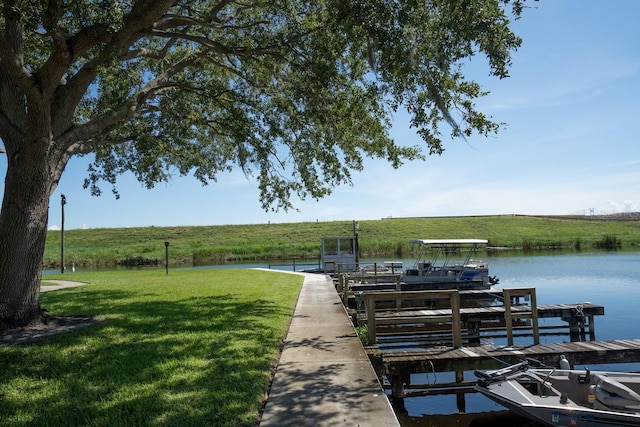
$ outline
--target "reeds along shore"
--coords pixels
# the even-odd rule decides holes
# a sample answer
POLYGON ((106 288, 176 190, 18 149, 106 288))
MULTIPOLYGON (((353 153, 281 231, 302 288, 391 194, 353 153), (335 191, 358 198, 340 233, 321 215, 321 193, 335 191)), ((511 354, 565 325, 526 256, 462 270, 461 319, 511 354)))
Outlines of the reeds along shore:
MULTIPOLYGON (((165 242, 169 242, 168 252, 170 264, 201 265, 245 261, 264 261, 272 259, 313 259, 319 257, 321 237, 346 236, 358 232, 360 257, 412 256, 408 240, 416 238, 481 238, 489 240, 489 250, 515 250, 532 251, 554 249, 577 250, 610 249, 632 250, 640 247, 640 220, 633 216, 604 218, 586 216, 564 217, 551 217, 508 215, 490 216, 421 218, 388 218, 377 220, 365 220, 349 221, 230 225, 83 229, 65 230, 65 263, 80 266, 115 266, 129 259, 165 260, 165 242)), ((50 230, 47 235, 44 268, 57 268, 60 264, 61 231, 50 230)))

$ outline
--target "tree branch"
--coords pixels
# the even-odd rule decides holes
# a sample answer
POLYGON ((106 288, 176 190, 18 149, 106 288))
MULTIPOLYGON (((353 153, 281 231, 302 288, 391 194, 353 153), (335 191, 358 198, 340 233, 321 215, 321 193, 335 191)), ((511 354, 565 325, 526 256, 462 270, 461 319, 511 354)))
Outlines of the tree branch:
POLYGON ((74 152, 82 153, 95 148, 98 144, 91 144, 87 143, 91 136, 103 134, 114 125, 121 123, 137 115, 146 104, 148 99, 175 86, 170 80, 172 76, 187 68, 196 64, 201 59, 198 55, 177 63, 151 81, 141 89, 130 97, 127 102, 123 103, 119 108, 108 111, 86 123, 78 126, 64 135, 64 139, 69 146, 74 145, 74 152))
POLYGON ((36 88, 34 82, 31 78, 31 74, 24 65, 23 58, 23 50, 24 46, 23 35, 23 27, 20 15, 15 1, 6 1, 2 10, 3 12, 4 24, 3 37, 0 37, 0 62, 2 65, 2 69, 11 80, 11 81, 2 80, 1 85, 18 86, 25 93, 33 92, 36 88))

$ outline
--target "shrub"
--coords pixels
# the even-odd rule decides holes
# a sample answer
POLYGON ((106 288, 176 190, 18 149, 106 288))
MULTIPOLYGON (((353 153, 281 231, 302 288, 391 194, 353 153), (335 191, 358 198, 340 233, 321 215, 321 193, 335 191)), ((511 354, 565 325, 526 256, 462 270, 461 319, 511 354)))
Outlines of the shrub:
POLYGON ((614 235, 606 235, 600 240, 595 242, 594 245, 597 248, 605 249, 610 250, 615 250, 621 246, 621 241, 614 235))

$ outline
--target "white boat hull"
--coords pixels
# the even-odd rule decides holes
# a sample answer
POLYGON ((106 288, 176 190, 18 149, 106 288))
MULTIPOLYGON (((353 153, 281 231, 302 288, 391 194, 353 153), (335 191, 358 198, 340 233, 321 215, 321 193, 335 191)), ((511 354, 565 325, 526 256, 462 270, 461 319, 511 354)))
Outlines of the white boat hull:
POLYGON ((601 427, 606 426, 640 426, 640 374, 546 369, 537 369, 525 372, 517 371, 511 374, 499 375, 495 381, 480 380, 476 390, 503 406, 523 416, 551 426, 601 427))

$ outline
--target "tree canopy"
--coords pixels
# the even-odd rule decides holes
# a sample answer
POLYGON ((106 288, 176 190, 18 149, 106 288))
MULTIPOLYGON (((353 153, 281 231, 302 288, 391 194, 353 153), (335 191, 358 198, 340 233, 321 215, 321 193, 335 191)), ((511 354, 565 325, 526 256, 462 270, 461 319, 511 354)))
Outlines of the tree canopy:
POLYGON ((12 129, 26 121, 30 99, 50 99, 51 139, 67 155, 94 151, 97 157, 86 184, 95 193, 100 194, 99 180, 114 183, 118 174, 128 169, 149 187, 175 173, 191 173, 204 182, 215 179, 218 172, 239 166, 259 176, 263 205, 288 206, 290 191, 321 198, 334 185, 349 182, 350 170, 361 170, 363 156, 383 157, 397 167, 404 160, 419 157, 420 148, 396 145, 389 138, 390 114, 404 107, 411 115, 413 125, 434 154, 442 152, 441 121, 450 123, 453 136, 494 133, 498 126, 474 108, 473 100, 482 94, 480 86, 461 74, 461 60, 482 53, 488 57, 491 75, 506 77, 511 53, 521 41, 510 32, 502 1, 427 1, 423 2, 367 1, 114 1, 4 1, 5 36, 0 47, 3 78, 0 135, 6 144, 13 145, 12 129))
MULTIPOLYGON (((264 209, 291 208, 290 196, 321 198, 337 185, 350 183, 352 171, 361 171, 365 157, 387 159, 394 168, 429 153, 442 153, 444 138, 493 134, 499 125, 475 107, 474 100, 484 95, 481 86, 463 73, 465 63, 474 56, 485 56, 489 73, 499 78, 507 77, 512 53, 522 41, 510 30, 510 20, 520 16, 524 0, 440 0, 418 1, 372 0, 193 0, 4 0, 0 20, 0 136, 9 162, 0 222, 0 246, 41 262, 49 199, 71 155, 95 154, 84 185, 96 196, 106 181, 117 197, 116 176, 130 170, 149 188, 175 174, 192 174, 203 183, 214 181, 221 172, 239 168, 258 180, 264 209), (388 136, 393 114, 405 109, 427 148, 394 141, 388 136), (6 243, 17 236, 8 227, 24 228, 20 249, 6 243)), ((0 289, 21 289, 37 301, 35 270, 0 279, 0 289)), ((17 303, 0 299, 0 318, 13 318, 8 305, 17 303)), ((15 255, 0 256, 0 269, 15 261, 15 255)))

